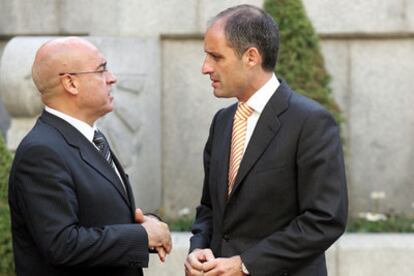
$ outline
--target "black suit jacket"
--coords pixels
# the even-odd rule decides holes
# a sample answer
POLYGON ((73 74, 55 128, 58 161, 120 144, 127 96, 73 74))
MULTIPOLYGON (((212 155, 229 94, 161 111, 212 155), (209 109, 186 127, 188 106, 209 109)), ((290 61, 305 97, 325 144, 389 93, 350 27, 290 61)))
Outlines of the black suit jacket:
POLYGON ((263 110, 244 154, 231 194, 227 198, 227 184, 232 126, 237 104, 221 110, 214 116, 204 154, 205 176, 201 203, 197 210, 196 220, 193 226, 190 251, 196 248, 211 248, 216 257, 240 255, 251 275, 273 275, 319 276, 326 275, 326 268, 324 252, 343 232, 346 224, 347 210, 347 193, 343 157, 337 124, 330 114, 317 103, 292 91, 283 81, 263 110))
POLYGON ((126 187, 125 191, 116 173, 93 145, 75 128, 62 119, 44 111, 34 127, 22 141, 16 152, 9 180, 9 201, 11 213, 14 255, 17 275, 49 275, 142 275, 142 268, 148 265, 148 238, 145 230, 140 224, 134 224, 134 200, 128 178, 114 155, 114 160, 126 187))

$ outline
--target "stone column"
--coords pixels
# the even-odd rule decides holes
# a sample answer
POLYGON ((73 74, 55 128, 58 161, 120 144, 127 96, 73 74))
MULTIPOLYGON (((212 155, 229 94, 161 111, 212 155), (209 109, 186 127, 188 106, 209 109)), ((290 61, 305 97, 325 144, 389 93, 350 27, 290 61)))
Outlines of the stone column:
POLYGON ((0 96, 6 109, 11 117, 10 128, 7 133, 7 142, 8 146, 11 150, 15 150, 18 144, 24 136, 33 126, 37 116, 41 111, 43 106, 40 100, 40 96, 36 89, 31 77, 31 67, 36 51, 48 38, 42 37, 16 37, 7 43, 0 62, 0 96))

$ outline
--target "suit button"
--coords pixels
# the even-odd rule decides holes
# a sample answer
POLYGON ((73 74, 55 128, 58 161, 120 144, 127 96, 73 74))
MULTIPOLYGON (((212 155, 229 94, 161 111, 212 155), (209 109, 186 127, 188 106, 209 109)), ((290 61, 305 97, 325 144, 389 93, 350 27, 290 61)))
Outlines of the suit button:
POLYGON ((228 234, 225 234, 224 233, 223 238, 227 243, 230 239, 230 236, 228 234))

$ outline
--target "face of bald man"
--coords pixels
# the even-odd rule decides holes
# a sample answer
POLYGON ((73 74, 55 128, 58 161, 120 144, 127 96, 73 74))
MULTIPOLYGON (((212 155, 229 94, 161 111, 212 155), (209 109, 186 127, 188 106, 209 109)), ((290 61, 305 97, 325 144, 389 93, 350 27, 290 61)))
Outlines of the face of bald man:
POLYGON ((115 76, 106 69, 106 59, 98 49, 88 41, 75 37, 52 40, 43 45, 38 51, 36 55, 32 70, 33 80, 41 93, 46 105, 52 105, 61 111, 78 118, 91 124, 100 117, 113 110, 113 97, 111 94, 111 87, 116 81, 115 76))

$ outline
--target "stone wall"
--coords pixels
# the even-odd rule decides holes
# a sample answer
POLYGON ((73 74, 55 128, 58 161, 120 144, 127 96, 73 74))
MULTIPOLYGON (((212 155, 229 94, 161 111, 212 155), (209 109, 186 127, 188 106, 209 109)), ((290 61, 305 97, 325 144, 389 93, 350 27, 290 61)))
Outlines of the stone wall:
MULTIPOLYGON (((208 79, 200 73, 201 64, 204 57, 202 37, 207 20, 221 10, 229 6, 247 2, 261 7, 263 0, 240 1, 198 0, 151 1, 137 0, 64 0, 60 1, 44 0, 23 0, 5 1, 0 2, 0 55, 7 41, 16 36, 84 35, 98 37, 107 40, 111 37, 116 41, 147 38, 151 39, 158 58, 153 59, 142 52, 139 46, 121 48, 129 55, 138 57, 137 63, 128 65, 127 71, 135 72, 134 66, 146 66, 149 71, 154 70, 152 86, 148 87, 148 93, 159 93, 157 97, 145 99, 151 108, 149 113, 138 110, 132 114, 126 112, 123 104, 128 101, 121 92, 116 95, 117 112, 103 120, 117 133, 116 140, 122 139, 123 127, 114 118, 125 117, 137 119, 144 123, 159 125, 157 137, 132 136, 132 141, 154 148, 153 139, 158 140, 158 149, 134 157, 123 154, 122 146, 116 149, 130 171, 147 164, 156 164, 143 176, 135 174, 135 194, 146 194, 145 198, 140 199, 141 207, 150 211, 161 209, 164 214, 174 217, 186 210, 193 210, 199 200, 203 178, 202 163, 202 152, 211 119, 216 110, 234 101, 214 99, 208 79)), ((344 126, 346 159, 352 213, 377 209, 386 212, 393 211, 414 214, 414 170, 411 169, 414 157, 414 148, 411 142, 414 135, 413 97, 414 77, 414 2, 405 0, 390 1, 386 0, 303 0, 307 11, 321 39, 321 45, 327 67, 332 76, 332 85, 335 97, 344 111, 346 121, 344 126), (375 191, 384 191, 387 197, 379 204, 373 203, 369 196, 375 191)), ((104 47, 115 63, 129 62, 120 51, 121 42, 104 47)), ((23 135, 32 124, 34 118, 23 123, 13 114, 11 130, 21 130, 18 136, 23 135)), ((5 105, 10 114, 15 112, 12 107, 5 105)), ((17 137, 8 142, 16 144, 20 141, 17 137)), ((139 84, 127 82, 134 87, 139 84)), ((129 74, 125 70, 119 74, 129 74)))
POLYGON ((414 22, 414 2, 402 0, 393 1, 381 0, 356 0, 350 1, 304 0, 307 11, 321 39, 323 52, 327 67, 332 76, 332 86, 336 97, 344 113, 346 120, 345 126, 347 171, 352 215, 365 211, 399 212, 414 215, 414 172, 412 168, 414 159, 414 110, 411 106, 414 101, 413 89, 414 85, 414 22), (372 192, 385 192, 386 198, 376 203, 371 197, 372 192))

